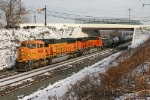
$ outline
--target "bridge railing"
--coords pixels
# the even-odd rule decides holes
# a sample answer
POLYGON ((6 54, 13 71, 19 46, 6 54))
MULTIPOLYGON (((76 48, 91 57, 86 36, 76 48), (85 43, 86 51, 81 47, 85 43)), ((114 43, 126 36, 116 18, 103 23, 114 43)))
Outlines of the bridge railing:
POLYGON ((123 24, 136 25, 141 25, 143 24, 139 21, 141 20, 135 20, 121 19, 105 19, 91 18, 76 18, 75 21, 75 23, 80 24, 123 24))

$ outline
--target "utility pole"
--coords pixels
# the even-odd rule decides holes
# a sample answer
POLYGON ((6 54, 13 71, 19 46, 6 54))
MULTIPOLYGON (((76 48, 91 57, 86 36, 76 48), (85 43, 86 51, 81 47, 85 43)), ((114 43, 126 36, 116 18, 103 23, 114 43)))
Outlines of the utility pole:
POLYGON ((46 14, 46 4, 45 7, 45 26, 47 26, 46 17, 47 17, 46 14))
POLYGON ((19 18, 19 24, 21 22, 21 18, 22 8, 22 1, 20 0, 20 5, 19 18))
POLYGON ((131 8, 127 9, 129 10, 129 23, 130 21, 130 14, 131 8))
POLYGON ((36 25, 36 15, 34 13, 34 21, 36 25))
POLYGON ((47 19, 46 12, 46 6, 45 4, 45 8, 38 9, 38 13, 41 14, 41 12, 45 10, 45 21, 44 25, 47 26, 46 17, 47 19))

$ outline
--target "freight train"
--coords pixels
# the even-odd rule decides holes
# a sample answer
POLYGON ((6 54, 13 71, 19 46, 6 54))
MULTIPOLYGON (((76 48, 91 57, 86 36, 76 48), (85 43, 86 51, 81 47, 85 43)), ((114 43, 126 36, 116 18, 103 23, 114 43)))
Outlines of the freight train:
POLYGON ((128 41, 132 39, 132 35, 125 36, 121 35, 118 37, 111 37, 110 39, 102 38, 99 36, 95 37, 77 38, 71 38, 53 39, 49 39, 31 40, 27 40, 22 42, 20 47, 18 49, 18 58, 17 58, 15 66, 14 65, 15 70, 20 71, 26 71, 39 67, 55 63, 63 61, 69 59, 95 52, 99 51, 104 47, 111 47, 119 43, 122 43, 128 41))

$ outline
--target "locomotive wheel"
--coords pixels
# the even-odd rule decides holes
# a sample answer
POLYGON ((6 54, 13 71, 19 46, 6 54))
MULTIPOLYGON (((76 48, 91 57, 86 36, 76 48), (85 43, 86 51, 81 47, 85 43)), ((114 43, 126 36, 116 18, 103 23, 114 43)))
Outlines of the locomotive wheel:
POLYGON ((74 53, 73 56, 75 58, 78 56, 74 53))
POLYGON ((52 64, 52 58, 51 56, 48 60, 48 64, 47 62, 48 65, 52 64))
POLYGON ((25 69, 27 72, 29 69, 27 65, 26 66, 25 64, 25 69), (28 70, 26 70, 26 69, 27 69, 28 70))
POLYGON ((68 59, 70 59, 74 58, 74 55, 72 54, 70 54, 68 59))
POLYGON ((100 47, 98 47, 98 51, 101 51, 103 49, 100 47))
POLYGON ((82 51, 84 52, 81 54, 86 55, 86 51, 82 51))
POLYGON ((86 51, 86 55, 89 53, 87 49, 86 51))
POLYGON ((77 54, 74 54, 74 57, 77 57, 77 54))
POLYGON ((100 48, 98 46, 97 51, 100 51, 100 48))
POLYGON ((91 53, 90 52, 90 50, 87 50, 87 54, 91 53))
POLYGON ((38 68, 39 64, 38 62, 34 62, 33 64, 33 68, 38 68))

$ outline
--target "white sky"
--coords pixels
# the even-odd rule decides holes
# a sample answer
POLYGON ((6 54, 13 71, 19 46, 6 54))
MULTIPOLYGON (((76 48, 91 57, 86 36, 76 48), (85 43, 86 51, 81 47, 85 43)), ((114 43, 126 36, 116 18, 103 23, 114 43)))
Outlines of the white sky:
MULTIPOLYGON (((22 1, 29 11, 30 10, 34 10, 32 11, 36 12, 36 21, 39 22, 44 23, 44 15, 37 14, 37 9, 46 7, 45 6, 46 4, 47 8, 47 14, 49 15, 62 16, 68 19, 69 15, 65 15, 68 14, 74 14, 72 15, 70 15, 70 18, 75 18, 75 16, 74 15, 80 15, 79 17, 85 18, 85 16, 99 17, 104 18, 129 18, 129 10, 127 9, 131 8, 130 14, 131 19, 140 20, 142 20, 147 21, 143 23, 146 24, 150 24, 150 13, 149 11, 150 5, 145 5, 143 8, 143 4, 150 4, 150 1, 148 0, 22 0, 22 1), (59 12, 59 14, 57 13, 55 12, 59 12), (61 14, 64 13, 66 13, 65 14, 61 14), (149 19, 149 23, 148 21, 149 19)), ((50 23, 72 23, 76 22, 74 20, 59 18, 54 17, 50 16, 47 16, 47 22, 50 23)), ((35 14, 31 14, 32 21, 33 23, 33 15, 35 14)), ((44 12, 42 13, 44 14, 44 12)))

